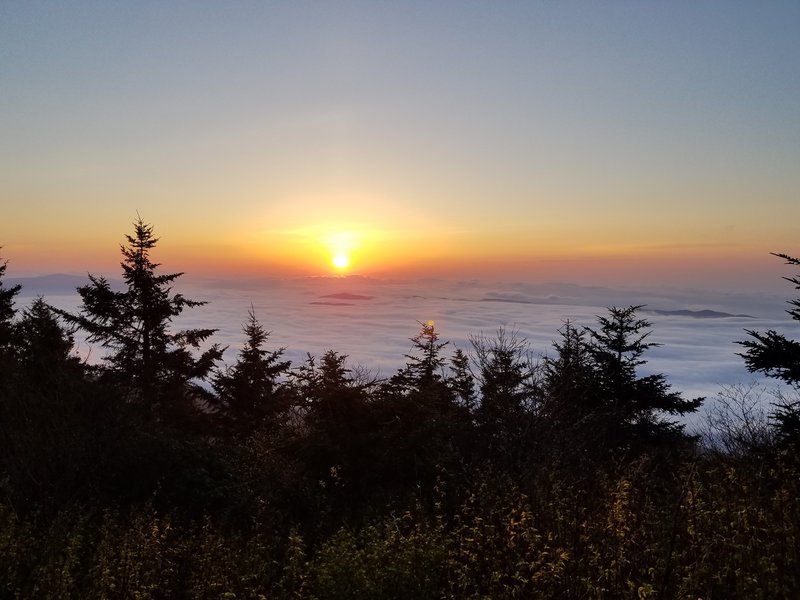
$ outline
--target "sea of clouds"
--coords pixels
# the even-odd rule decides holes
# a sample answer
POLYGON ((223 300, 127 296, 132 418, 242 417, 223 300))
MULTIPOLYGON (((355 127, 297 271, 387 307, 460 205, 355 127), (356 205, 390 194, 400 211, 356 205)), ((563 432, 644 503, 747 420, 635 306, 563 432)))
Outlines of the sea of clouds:
MULTIPOLYGON (((451 352, 458 348, 470 350, 470 336, 494 336, 501 327, 527 340, 534 357, 553 353, 552 343, 567 318, 577 326, 596 326, 598 315, 605 315, 609 306, 644 305, 639 315, 653 323, 649 340, 660 345, 647 351, 641 373, 665 372, 671 385, 687 397, 715 396, 723 385, 752 382, 756 378, 745 369, 736 340, 747 339, 745 329, 783 331, 795 338, 798 334, 786 313, 786 296, 773 292, 740 293, 683 288, 616 288, 559 283, 510 283, 428 280, 414 282, 381 280, 357 277, 241 280, 189 280, 186 276, 176 283, 176 290, 193 299, 209 301, 207 305, 189 310, 177 320, 176 327, 217 328, 213 341, 227 347, 225 362, 233 363, 244 339, 242 328, 251 306, 262 325, 270 331, 269 347, 283 348, 296 367, 310 354, 319 356, 329 348, 349 356, 350 365, 361 365, 378 376, 389 376, 404 364, 411 349, 410 338, 420 331, 419 322, 433 321, 442 341, 448 341, 451 352), (704 317, 669 311, 715 311, 704 317)), ((74 311, 81 304, 74 288, 87 280, 70 277, 17 279, 24 287, 19 303, 21 307, 41 293, 54 306, 74 311)), ((80 352, 91 361, 99 359, 103 350, 81 343, 80 352)))

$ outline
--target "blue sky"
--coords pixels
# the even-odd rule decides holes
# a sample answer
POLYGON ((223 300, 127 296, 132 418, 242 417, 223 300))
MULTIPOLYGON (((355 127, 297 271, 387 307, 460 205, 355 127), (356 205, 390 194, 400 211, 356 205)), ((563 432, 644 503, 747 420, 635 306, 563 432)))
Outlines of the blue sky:
POLYGON ((303 2, 283 3, 137 2, 8 2, 0 6, 0 190, 7 215, 0 229, 3 252, 21 272, 82 271, 116 265, 114 251, 138 210, 164 237, 167 256, 198 270, 270 273, 328 272, 326 239, 347 234, 354 238, 353 269, 362 272, 490 274, 501 265, 510 273, 552 275, 555 261, 566 278, 583 276, 569 266, 594 261, 610 276, 635 277, 668 264, 691 265, 697 278, 721 271, 758 281, 772 251, 795 252, 800 202, 800 43, 800 4, 793 2, 546 2, 303 2))

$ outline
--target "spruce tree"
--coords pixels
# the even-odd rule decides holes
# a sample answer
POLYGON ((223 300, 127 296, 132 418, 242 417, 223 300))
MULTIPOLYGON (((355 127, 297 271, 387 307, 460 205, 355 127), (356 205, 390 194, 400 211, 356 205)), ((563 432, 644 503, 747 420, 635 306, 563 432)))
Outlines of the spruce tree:
POLYGON ((638 318, 636 312, 641 309, 641 305, 624 308, 610 307, 608 316, 598 316, 599 329, 586 328, 590 338, 589 350, 595 363, 598 389, 603 405, 601 426, 606 434, 606 445, 611 446, 623 446, 635 440, 641 442, 674 439, 681 436, 685 426, 676 421, 667 419, 662 415, 680 416, 697 411, 704 398, 684 400, 680 393, 672 391, 663 374, 639 376, 636 370, 647 362, 642 356, 649 349, 660 345, 648 341, 650 324, 647 320, 638 318))
POLYGON ((444 379, 443 374, 446 360, 441 351, 450 342, 439 342, 440 337, 433 321, 428 321, 427 323, 419 322, 421 329, 417 335, 410 339, 413 345, 411 353, 404 355, 408 360, 406 366, 398 371, 392 379, 392 385, 406 392, 438 390, 443 384, 444 379))
POLYGON ((3 281, 7 267, 7 261, 0 260, 0 385, 10 376, 13 367, 14 355, 13 339, 14 341, 14 326, 13 321, 16 314, 16 310, 14 306, 14 299, 21 289, 20 285, 7 286, 3 281))
POLYGON ((479 387, 480 395, 479 418, 487 422, 498 421, 513 421, 533 406, 533 383, 534 369, 528 355, 529 346, 526 340, 519 337, 515 331, 508 332, 502 327, 493 339, 477 336, 471 338, 478 369, 479 387))
POLYGON ((239 432, 249 432, 263 423, 274 419, 286 409, 286 392, 280 387, 279 377, 288 371, 291 363, 282 359, 285 348, 272 351, 263 348, 270 334, 258 321, 252 306, 248 315, 248 320, 243 326, 246 341, 234 366, 217 372, 212 383, 216 394, 215 404, 227 423, 239 432))
MULTIPOLYGON (((783 334, 773 330, 769 330, 763 333, 752 330, 744 330, 753 339, 737 342, 747 350, 739 355, 744 358, 747 369, 751 372, 760 372, 769 377, 775 378, 792 387, 796 392, 800 392, 800 342, 787 337, 783 334)), ((790 400, 778 404, 774 417, 777 423, 778 436, 781 441, 792 444, 800 443, 800 400, 790 400)), ((787 301, 791 307, 786 311, 794 321, 800 322, 800 298, 787 301)), ((784 254, 772 254, 783 259, 788 266, 800 267, 800 259, 784 254)), ((784 277, 784 279, 794 285, 796 290, 800 290, 800 276, 784 277)))
POLYGON ((500 328, 495 338, 476 336, 471 338, 476 365, 479 399, 475 412, 475 418, 489 455, 509 467, 516 467, 524 457, 536 415, 538 401, 538 385, 535 366, 530 357, 528 342, 514 331, 509 333, 504 328, 500 328))
POLYGON ((16 324, 15 333, 17 350, 17 361, 21 374, 33 385, 42 387, 59 385, 59 379, 76 377, 81 374, 83 366, 74 349, 74 330, 61 324, 55 311, 46 303, 42 297, 38 297, 29 307, 23 310, 21 320, 16 324))
POLYGON ((563 435, 570 430, 580 430, 588 435, 592 431, 592 422, 602 410, 595 388, 595 382, 598 376, 591 355, 586 331, 578 328, 568 319, 559 331, 560 340, 553 343, 556 355, 545 357, 542 363, 543 369, 542 417, 547 424, 558 430, 557 434, 563 435))
POLYGON ((474 407, 476 394, 474 377, 470 367, 470 358, 463 350, 457 349, 451 359, 450 364, 451 376, 448 381, 450 389, 463 406, 471 411, 474 407))
POLYGON ((458 403, 450 381, 445 375, 446 358, 442 351, 449 342, 442 342, 433 321, 420 322, 421 329, 417 335, 410 339, 412 346, 410 353, 405 355, 408 360, 405 366, 401 369, 382 386, 377 409, 381 414, 383 441, 387 448, 391 448, 392 457, 396 462, 394 471, 408 482, 419 477, 431 477, 437 465, 441 466, 452 462, 457 454, 456 449, 461 443, 470 418, 467 407, 458 403))
POLYGON ((363 500, 368 488, 367 481, 381 480, 381 474, 385 472, 384 457, 376 440, 378 427, 374 412, 369 403, 369 394, 375 382, 362 378, 346 365, 347 356, 328 349, 319 361, 312 354, 292 375, 297 401, 298 415, 302 417, 302 426, 294 443, 294 454, 301 457, 317 483, 323 482, 329 494, 345 504, 339 510, 348 510, 363 500))
POLYGON ((77 289, 83 304, 77 316, 59 310, 62 316, 87 332, 87 341, 98 343, 109 351, 104 357, 105 375, 124 391, 129 401, 141 404, 157 412, 181 410, 197 398, 208 399, 208 392, 198 383, 208 376, 214 365, 221 358, 222 350, 215 344, 195 357, 193 353, 214 333, 216 329, 193 329, 172 331, 171 322, 186 309, 200 306, 206 303, 187 299, 183 295, 172 293, 172 285, 183 273, 158 274, 159 264, 151 261, 151 252, 159 241, 153 234, 153 228, 139 217, 135 223, 133 235, 126 235, 127 244, 121 246, 124 289, 116 292, 105 277, 89 275, 90 283, 77 289))

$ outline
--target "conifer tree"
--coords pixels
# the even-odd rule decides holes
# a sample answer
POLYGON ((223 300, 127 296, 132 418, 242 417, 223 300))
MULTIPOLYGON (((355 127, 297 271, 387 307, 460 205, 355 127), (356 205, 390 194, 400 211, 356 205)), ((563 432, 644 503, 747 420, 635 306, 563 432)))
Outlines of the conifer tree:
POLYGON ((410 339, 413 345, 411 353, 404 356, 408 359, 406 366, 399 371, 393 379, 394 385, 407 391, 420 390, 432 387, 437 387, 444 382, 443 373, 446 360, 441 351, 450 342, 440 342, 439 334, 432 320, 425 323, 419 322, 421 329, 417 335, 410 339))
POLYGON ((534 392, 533 380, 534 368, 528 356, 528 343, 514 332, 510 333, 500 327, 495 338, 488 338, 481 336, 472 336, 471 341, 477 366, 480 397, 480 403, 478 409, 478 418, 485 423, 499 423, 503 421, 514 421, 527 411, 533 408, 534 392))
POLYGON ((20 370, 31 384, 42 386, 58 386, 58 378, 79 376, 82 367, 80 359, 74 352, 74 329, 62 325, 53 309, 46 303, 42 297, 38 297, 28 308, 24 309, 15 329, 16 344, 18 349, 17 360, 20 370))
POLYGON ((647 362, 642 356, 647 349, 660 345, 648 341, 650 324, 647 320, 638 318, 636 314, 643 306, 630 306, 626 308, 610 307, 608 316, 598 316, 599 329, 586 328, 590 338, 590 352, 594 361, 597 375, 598 392, 602 399, 604 424, 598 423, 606 431, 608 446, 624 444, 634 439, 642 441, 653 441, 657 439, 673 439, 683 433, 683 424, 663 418, 664 413, 675 416, 680 416, 696 411, 704 399, 684 400, 680 393, 671 391, 663 373, 638 377, 637 368, 647 362))
MULTIPOLYGON (((358 429, 366 407, 366 386, 354 380, 351 370, 346 366, 347 355, 340 354, 332 350, 327 350, 319 362, 316 357, 309 354, 307 359, 292 375, 297 407, 308 429, 307 443, 309 447, 315 447, 320 454, 336 454, 334 447, 340 441, 346 444, 354 441, 354 431, 358 429)), ((360 436, 367 432, 361 431, 360 436)))
POLYGON ((338 487, 343 486, 348 489, 338 489, 351 504, 362 500, 360 490, 367 480, 379 478, 383 467, 374 443, 377 427, 374 413, 368 403, 369 391, 373 384, 356 376, 346 363, 348 356, 328 349, 319 361, 312 354, 292 375, 300 413, 303 418, 302 436, 297 440, 297 454, 302 457, 318 482, 330 480, 338 487))
POLYGON ((331 407, 326 406, 345 390, 352 390, 363 391, 364 386, 360 385, 352 376, 352 372, 346 365, 347 355, 340 354, 332 350, 328 350, 323 355, 321 361, 309 354, 307 360, 292 374, 300 400, 300 406, 313 418, 318 418, 320 412, 331 417, 331 407))
POLYGON ((442 419, 455 407, 455 396, 449 381, 445 376, 446 358, 442 352, 449 342, 441 342, 433 320, 425 323, 420 322, 421 330, 417 335, 410 339, 413 345, 411 352, 405 356, 409 361, 388 382, 383 388, 387 396, 403 400, 398 403, 398 411, 402 406, 402 412, 410 419, 428 420, 430 424, 441 423, 442 419))
MULTIPOLYGON (((800 391, 800 342, 787 337, 783 334, 773 330, 769 330, 763 333, 752 330, 744 330, 753 339, 737 342, 747 350, 739 355, 744 358, 746 366, 750 372, 760 372, 769 377, 778 379, 792 387, 796 392, 800 391)), ((795 444, 800 443, 800 400, 780 402, 774 416, 777 422, 778 438, 784 442, 795 444)), ((786 311, 794 321, 800 322, 800 299, 788 300, 791 308, 786 311)), ((800 268, 800 259, 784 254, 772 254, 785 260, 785 264, 800 268)), ((800 276, 783 278, 794 286, 796 290, 800 290, 800 276)))
POLYGON ((246 341, 234 366, 218 371, 213 381, 213 386, 217 396, 213 402, 226 419, 239 431, 250 431, 263 422, 273 419, 286 409, 286 392, 280 387, 279 377, 288 371, 291 365, 290 361, 281 360, 285 350, 283 347, 273 351, 266 350, 264 346, 270 334, 257 320, 252 306, 248 314, 248 320, 243 326, 246 341))
POLYGON ((543 358, 543 403, 542 410, 543 416, 550 424, 563 429, 573 427, 582 422, 589 422, 600 410, 598 395, 594 391, 594 384, 598 375, 595 370, 585 330, 579 329, 568 319, 559 330, 560 340, 553 343, 556 355, 543 358))
POLYGON ((479 401, 475 413, 476 420, 490 454, 511 466, 517 464, 522 457, 526 439, 531 431, 536 414, 538 394, 535 367, 529 356, 528 342, 513 331, 509 333, 500 327, 495 338, 476 336, 471 338, 476 365, 479 394, 479 401))
POLYGON ((591 354, 586 330, 577 327, 568 319, 559 330, 560 338, 553 343, 555 354, 544 358, 542 362, 542 390, 539 433, 550 458, 564 464, 582 467, 584 460, 593 458, 597 450, 605 441, 606 412, 597 381, 600 377, 591 354))
POLYGON ((86 492, 87 474, 96 472, 110 453, 108 443, 112 428, 91 380, 85 377, 85 367, 74 351, 72 328, 63 326, 51 307, 40 296, 21 312, 21 316, 14 325, 14 370, 8 381, 7 393, 0 389, 0 471, 6 470, 10 496, 20 503, 27 504, 33 500, 56 503, 86 492), (93 453, 100 445, 105 450, 100 456, 93 453))
POLYGON ((14 328, 13 321, 17 311, 14 307, 14 299, 21 289, 21 285, 7 286, 3 281, 7 267, 7 261, 0 260, 0 384, 11 374, 13 362, 13 332, 14 328))
POLYGON ((88 332, 88 341, 100 343, 109 352, 104 358, 107 376, 126 391, 128 399, 154 409, 175 409, 194 398, 207 398, 208 394, 197 382, 207 377, 223 351, 215 344, 195 357, 192 353, 214 333, 215 329, 194 329, 171 331, 172 320, 185 310, 205 304, 172 292, 172 285, 183 273, 160 274, 156 272, 160 265, 151 261, 151 252, 159 240, 153 234, 153 228, 139 217, 135 223, 133 235, 126 235, 127 244, 121 246, 124 289, 116 292, 105 277, 89 276, 91 282, 77 289, 82 299, 82 308, 77 316, 59 310, 61 316, 88 332))
POLYGON ((384 444, 392 450, 392 457, 396 462, 395 468, 398 475, 403 471, 414 478, 431 476, 436 465, 443 465, 453 461, 469 420, 469 414, 466 406, 458 404, 450 380, 445 377, 446 358, 442 351, 449 342, 441 342, 433 321, 419 322, 421 331, 410 340, 413 344, 411 352, 406 355, 408 363, 384 384, 378 408, 383 424, 384 444))
POLYGON ((470 368, 470 357, 462 350, 457 348, 450 362, 450 367, 452 375, 449 380, 449 386, 456 397, 468 410, 473 410, 476 396, 474 378, 470 368))

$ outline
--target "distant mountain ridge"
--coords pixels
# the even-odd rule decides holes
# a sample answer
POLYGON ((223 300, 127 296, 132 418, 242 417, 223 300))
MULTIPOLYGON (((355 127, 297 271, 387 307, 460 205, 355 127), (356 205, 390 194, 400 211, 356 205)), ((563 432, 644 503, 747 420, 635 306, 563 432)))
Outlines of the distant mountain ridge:
MULTIPOLYGON (((60 296, 77 294, 75 289, 90 282, 88 275, 51 274, 41 276, 19 277, 8 278, 6 282, 10 285, 22 285, 20 297, 31 297, 39 295, 46 296, 60 296)), ((122 289, 124 285, 121 279, 113 278, 107 278, 111 288, 115 290, 122 289)))
POLYGON ((733 317, 754 319, 754 316, 746 314, 734 314, 706 309, 695 311, 686 309, 672 310, 664 310, 652 309, 652 310, 643 311, 665 316, 681 316, 702 319, 725 318, 729 318, 733 317))
POLYGON ((21 296, 46 295, 59 295, 75 293, 77 287, 85 284, 89 281, 87 276, 83 276, 63 274, 47 274, 49 275, 25 277, 14 277, 7 280, 10 285, 22 285, 21 296))

